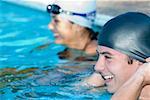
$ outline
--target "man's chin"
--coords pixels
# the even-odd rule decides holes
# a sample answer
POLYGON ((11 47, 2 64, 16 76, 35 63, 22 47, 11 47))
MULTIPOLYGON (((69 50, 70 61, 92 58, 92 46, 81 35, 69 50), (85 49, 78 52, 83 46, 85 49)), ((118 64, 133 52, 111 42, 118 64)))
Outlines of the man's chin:
POLYGON ((107 91, 110 93, 115 93, 117 91, 114 89, 107 88, 107 91))

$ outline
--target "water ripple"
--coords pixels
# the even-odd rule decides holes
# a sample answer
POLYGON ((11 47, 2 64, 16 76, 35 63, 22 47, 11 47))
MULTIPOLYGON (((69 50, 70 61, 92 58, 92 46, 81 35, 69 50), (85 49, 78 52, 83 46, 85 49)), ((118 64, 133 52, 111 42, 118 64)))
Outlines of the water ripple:
POLYGON ((20 32, 12 32, 14 33, 3 34, 5 35, 0 35, 0 39, 5 39, 6 38, 13 37, 17 36, 20 32))
POLYGON ((0 42, 0 46, 22 46, 31 45, 41 42, 39 43, 43 42, 41 43, 48 41, 50 41, 48 37, 41 37, 32 39, 24 40, 20 40, 8 42, 0 42))

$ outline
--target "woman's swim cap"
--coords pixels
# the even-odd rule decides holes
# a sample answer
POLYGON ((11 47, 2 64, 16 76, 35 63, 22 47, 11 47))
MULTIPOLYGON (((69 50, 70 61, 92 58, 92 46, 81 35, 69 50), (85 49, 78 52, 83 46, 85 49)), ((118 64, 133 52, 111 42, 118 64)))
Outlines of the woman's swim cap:
POLYGON ((87 14, 86 17, 79 16, 75 15, 70 15, 63 13, 61 13, 57 16, 61 16, 62 18, 66 18, 66 19, 71 21, 77 24, 85 27, 92 28, 92 24, 94 23, 93 19, 94 21, 96 14, 96 0, 57 0, 53 3, 61 7, 61 9, 72 12, 82 14, 87 14), (95 12, 93 13, 90 12, 95 12))
POLYGON ((145 59, 149 57, 150 57, 150 17, 144 14, 137 12, 130 12, 118 16, 112 19, 105 24, 102 30, 102 31, 99 36, 98 43, 99 45, 108 47, 119 51, 140 61, 145 62, 145 59))

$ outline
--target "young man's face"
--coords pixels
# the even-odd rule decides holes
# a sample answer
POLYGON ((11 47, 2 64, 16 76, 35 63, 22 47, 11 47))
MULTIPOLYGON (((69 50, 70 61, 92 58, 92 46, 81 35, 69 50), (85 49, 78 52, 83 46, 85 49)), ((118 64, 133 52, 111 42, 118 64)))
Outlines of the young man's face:
POLYGON ((99 46, 98 45, 97 52, 99 56, 99 58, 95 66, 95 71, 101 73, 101 74, 104 79, 107 86, 107 88, 108 92, 113 93, 117 91, 121 85, 126 82, 133 73, 137 70, 139 66, 139 62, 135 60, 134 59, 133 64, 128 64, 128 60, 129 60, 128 56, 124 54, 110 48, 103 46, 99 46))

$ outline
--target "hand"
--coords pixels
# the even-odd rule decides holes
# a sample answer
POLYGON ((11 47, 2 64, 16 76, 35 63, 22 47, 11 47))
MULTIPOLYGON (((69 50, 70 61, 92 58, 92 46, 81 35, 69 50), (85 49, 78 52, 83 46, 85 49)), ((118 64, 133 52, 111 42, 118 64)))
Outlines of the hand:
POLYGON ((146 68, 147 70, 145 74, 145 79, 143 79, 147 82, 145 83, 150 85, 150 57, 145 60, 148 62, 148 63, 144 65, 148 67, 146 68))
POLYGON ((144 72, 144 85, 150 85, 150 62, 146 63, 143 65, 141 66, 145 69, 143 70, 144 72))
POLYGON ((138 73, 143 75, 143 85, 150 85, 150 57, 146 59, 147 63, 144 63, 144 64, 140 66, 138 73))

